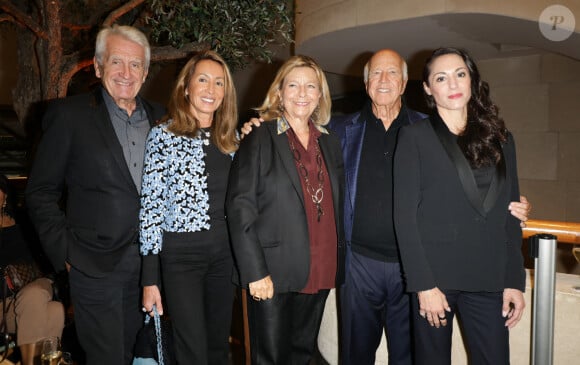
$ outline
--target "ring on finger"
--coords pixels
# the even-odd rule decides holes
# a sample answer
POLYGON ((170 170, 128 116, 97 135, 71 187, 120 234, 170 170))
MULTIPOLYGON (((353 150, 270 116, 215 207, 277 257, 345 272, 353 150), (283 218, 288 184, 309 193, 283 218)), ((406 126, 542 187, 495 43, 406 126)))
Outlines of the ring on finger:
POLYGON ((261 298, 255 295, 251 297, 256 301, 260 301, 261 299, 261 298))

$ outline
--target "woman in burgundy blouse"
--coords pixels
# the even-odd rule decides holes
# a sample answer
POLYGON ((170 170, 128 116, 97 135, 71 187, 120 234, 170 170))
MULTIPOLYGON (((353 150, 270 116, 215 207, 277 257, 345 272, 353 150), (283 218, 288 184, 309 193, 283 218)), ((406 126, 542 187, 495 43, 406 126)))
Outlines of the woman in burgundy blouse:
POLYGON ((305 56, 293 56, 280 68, 258 112, 265 122, 243 140, 232 164, 226 203, 228 222, 237 269, 236 279, 241 286, 249 290, 248 305, 252 364, 308 364, 314 350, 326 298, 330 289, 342 281, 342 234, 343 164, 339 141, 323 127, 329 120, 331 102, 327 83, 323 72, 313 59, 305 56))

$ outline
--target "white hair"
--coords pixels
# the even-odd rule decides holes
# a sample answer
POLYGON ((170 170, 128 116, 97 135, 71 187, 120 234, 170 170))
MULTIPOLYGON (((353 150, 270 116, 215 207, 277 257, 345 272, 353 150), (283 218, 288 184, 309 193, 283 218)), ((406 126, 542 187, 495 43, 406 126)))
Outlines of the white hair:
MULTIPOLYGON (((366 84, 368 80, 369 72, 369 65, 372 58, 372 56, 366 63, 364 67, 363 74, 364 83, 366 84)), ((403 58, 403 67, 402 71, 403 75, 403 78, 406 82, 408 79, 408 67, 406 62, 403 58)))
POLYGON ((116 25, 116 24, 111 27, 106 27, 100 30, 97 36, 95 50, 95 58, 99 66, 103 66, 103 59, 106 49, 107 38, 112 35, 117 35, 141 46, 144 48, 145 56, 144 70, 148 70, 151 56, 150 46, 147 37, 141 31, 134 27, 125 25, 116 25))

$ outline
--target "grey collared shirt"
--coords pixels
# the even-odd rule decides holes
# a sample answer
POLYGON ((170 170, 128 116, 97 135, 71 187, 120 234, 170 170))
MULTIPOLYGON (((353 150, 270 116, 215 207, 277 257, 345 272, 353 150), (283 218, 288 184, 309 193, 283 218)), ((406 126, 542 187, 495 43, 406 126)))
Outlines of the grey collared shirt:
POLYGON ((133 180, 139 192, 141 191, 141 182, 143 167, 145 147, 146 141, 150 127, 150 123, 147 114, 139 97, 136 100, 136 108, 130 117, 125 109, 119 107, 107 91, 103 88, 103 97, 108 110, 111 121, 119 141, 123 150, 124 157, 133 180))

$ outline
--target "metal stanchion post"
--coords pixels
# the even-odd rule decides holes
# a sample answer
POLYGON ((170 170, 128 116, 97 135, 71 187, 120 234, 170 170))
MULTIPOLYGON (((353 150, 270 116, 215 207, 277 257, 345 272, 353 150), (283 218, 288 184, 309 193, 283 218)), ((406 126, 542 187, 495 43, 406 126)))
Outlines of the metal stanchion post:
POLYGON ((533 298, 532 351, 532 365, 553 365, 554 318, 555 272, 555 257, 557 238, 556 236, 547 234, 539 234, 529 238, 530 250, 530 255, 535 258, 535 264, 533 298))

